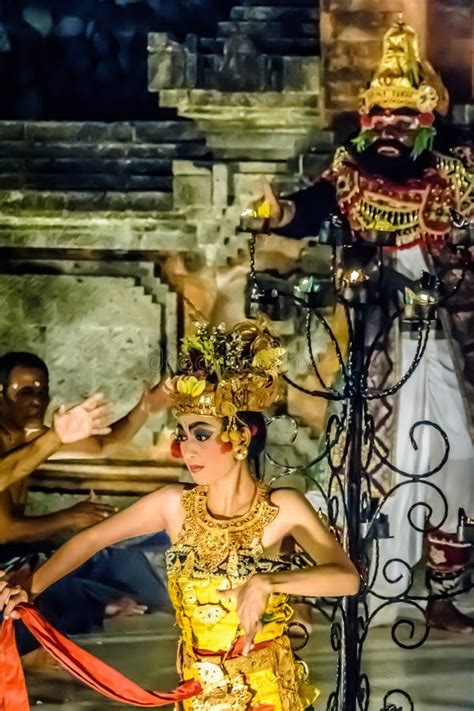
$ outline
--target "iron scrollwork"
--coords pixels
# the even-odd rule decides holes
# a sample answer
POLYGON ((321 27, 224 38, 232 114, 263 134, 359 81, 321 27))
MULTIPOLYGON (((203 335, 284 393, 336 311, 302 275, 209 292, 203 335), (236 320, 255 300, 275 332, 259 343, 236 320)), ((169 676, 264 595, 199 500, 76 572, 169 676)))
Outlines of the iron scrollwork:
MULTIPOLYGON (((346 353, 320 309, 307 294, 303 299, 300 291, 290 296, 294 307, 303 317, 309 364, 320 387, 313 389, 303 387, 287 374, 285 379, 289 386, 314 397, 321 397, 339 406, 339 410, 328 418, 322 451, 307 464, 293 466, 280 462, 271 453, 267 457, 279 472, 273 479, 297 472, 309 477, 324 501, 330 525, 361 572, 361 588, 358 597, 307 601, 321 611, 330 625, 330 645, 338 657, 336 684, 327 701, 327 711, 368 711, 371 693, 369 678, 362 670, 362 654, 372 623, 388 607, 401 601, 420 617, 421 627, 410 618, 396 619, 391 628, 391 638, 398 647, 409 650, 419 648, 428 639, 429 629, 423 604, 427 597, 413 594, 413 570, 406 561, 393 556, 381 566, 379 539, 388 535, 388 519, 383 513, 389 498, 404 486, 428 487, 439 499, 441 511, 435 520, 432 506, 422 500, 416 501, 407 511, 407 524, 418 531, 441 528, 449 510, 444 492, 430 479, 443 467, 449 457, 449 442, 446 434, 437 423, 425 420, 413 423, 409 433, 409 444, 414 450, 418 448, 417 435, 425 427, 441 438, 443 449, 438 462, 423 473, 404 471, 391 462, 383 442, 379 438, 369 403, 397 394, 420 365, 427 346, 434 309, 432 300, 410 311, 412 326, 416 328, 417 344, 411 363, 397 382, 380 390, 369 386, 368 381, 371 362, 378 342, 386 329, 395 326, 404 309, 394 305, 385 325, 369 341, 366 330, 368 315, 381 305, 383 289, 382 280, 387 278, 382 247, 373 249, 376 267, 369 276, 349 264, 349 274, 343 270, 348 248, 351 258, 357 255, 357 249, 367 249, 362 243, 344 247, 348 240, 337 239, 332 243, 331 278, 334 300, 343 306, 349 335, 349 345, 346 353), (329 386, 321 375, 313 349, 312 324, 317 320, 333 345, 340 367, 339 387, 329 386), (382 466, 397 476, 397 482, 387 491, 380 490, 370 474, 382 466), (323 460, 328 464, 328 479, 325 486, 312 478, 312 467, 323 460), (384 595, 377 591, 376 581, 379 575, 394 591, 392 595, 384 595)), ((380 711, 414 711, 414 702, 408 692, 395 688, 386 692, 380 711)), ((252 301, 257 309, 265 310, 265 300, 260 292, 255 270, 255 233, 250 240, 252 301)), ((449 294, 443 284, 437 284, 441 304, 458 290, 466 271, 465 253, 459 283, 451 286, 449 294)), ((297 423, 291 419, 293 442, 298 432, 297 423)))

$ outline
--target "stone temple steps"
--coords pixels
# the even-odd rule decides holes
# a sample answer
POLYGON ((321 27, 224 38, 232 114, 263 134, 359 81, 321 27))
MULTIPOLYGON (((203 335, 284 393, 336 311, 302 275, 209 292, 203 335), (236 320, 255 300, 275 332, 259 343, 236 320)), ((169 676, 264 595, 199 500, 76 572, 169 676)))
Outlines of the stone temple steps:
MULTIPOLYGON (((253 35, 252 38, 262 52, 269 55, 300 56, 314 56, 318 54, 319 48, 319 43, 315 37, 304 37, 292 38, 279 36, 275 37, 260 35, 253 35)), ((215 54, 219 55, 223 54, 225 38, 222 37, 218 38, 198 38, 198 49, 203 54, 215 54)))
MULTIPOLYGON (((143 209, 147 202, 146 195, 153 193, 161 207, 170 201, 172 186, 172 161, 176 159, 195 160, 206 156, 207 150, 203 139, 192 122, 177 121, 116 123, 32 122, 0 122, 0 191, 13 190, 95 193, 135 193, 143 209)), ((122 200, 112 200, 118 210, 122 200)))
MULTIPOLYGON (((149 38, 149 86, 152 91, 171 89, 210 89, 225 93, 247 91, 256 93, 281 90, 297 91, 314 90, 314 84, 308 87, 307 77, 312 70, 311 63, 317 64, 320 54, 318 22, 319 16, 317 0, 258 0, 251 2, 240 0, 232 8, 228 19, 219 22, 215 35, 203 37, 190 34, 182 45, 162 33, 150 33, 149 38)), ((314 67, 314 74, 319 72, 314 67)))
POLYGON ((318 54, 319 48, 317 25, 319 16, 315 2, 282 0, 284 2, 266 1, 259 0, 255 2, 242 2, 232 8, 229 20, 218 23, 217 38, 200 38, 198 48, 204 53, 222 54, 225 41, 233 35, 238 34, 251 38, 259 51, 270 55, 291 56, 313 56, 318 54))
POLYGON ((236 7, 231 14, 231 20, 219 23, 218 35, 226 37, 238 31, 252 37, 266 36, 281 37, 314 37, 316 17, 309 9, 298 12, 291 8, 261 8, 253 8, 251 13, 249 9, 236 7))

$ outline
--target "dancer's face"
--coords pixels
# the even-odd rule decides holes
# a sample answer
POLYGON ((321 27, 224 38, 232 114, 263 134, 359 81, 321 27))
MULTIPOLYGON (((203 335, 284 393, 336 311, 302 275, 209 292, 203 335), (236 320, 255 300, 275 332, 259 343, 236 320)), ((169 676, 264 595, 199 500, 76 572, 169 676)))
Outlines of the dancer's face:
POLYGON ((179 416, 177 426, 177 438, 180 443, 182 457, 195 482, 201 485, 210 485, 227 474, 237 465, 230 447, 221 441, 222 425, 222 420, 213 417, 191 414, 179 416))
POLYGON ((43 426, 44 418, 49 401, 49 391, 47 375, 41 369, 25 367, 14 367, 11 372, 3 399, 4 414, 5 418, 20 428, 30 428, 35 429, 43 426))

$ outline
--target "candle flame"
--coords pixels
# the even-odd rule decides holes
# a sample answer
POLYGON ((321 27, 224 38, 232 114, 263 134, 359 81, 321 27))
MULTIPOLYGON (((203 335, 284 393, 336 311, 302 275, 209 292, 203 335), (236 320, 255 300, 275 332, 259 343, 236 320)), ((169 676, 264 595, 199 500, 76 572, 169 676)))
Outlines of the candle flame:
POLYGON ((362 270, 360 269, 354 269, 350 272, 349 277, 349 282, 354 284, 360 282, 364 280, 364 276, 362 270))

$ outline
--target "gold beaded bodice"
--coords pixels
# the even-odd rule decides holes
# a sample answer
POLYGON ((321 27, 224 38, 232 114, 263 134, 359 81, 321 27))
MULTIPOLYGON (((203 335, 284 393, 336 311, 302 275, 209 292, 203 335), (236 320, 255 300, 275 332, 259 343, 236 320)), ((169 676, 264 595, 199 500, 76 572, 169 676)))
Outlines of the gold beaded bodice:
POLYGON ((216 571, 226 562, 227 573, 232 577, 236 576, 237 552, 246 553, 257 559, 263 555, 261 540, 265 526, 272 522, 278 514, 278 508, 269 501, 269 489, 263 485, 257 485, 253 502, 249 510, 243 515, 227 520, 216 520, 208 511, 206 502, 207 496, 206 488, 200 486, 182 492, 182 502, 185 512, 185 520, 174 549, 192 549, 197 565, 210 572, 216 571))
POLYGON ((265 703, 276 711, 297 711, 304 708, 313 700, 316 692, 308 683, 304 664, 294 659, 286 632, 292 613, 287 594, 275 593, 269 595, 259 630, 254 639, 255 650, 245 657, 236 651, 244 634, 237 611, 236 597, 224 597, 220 591, 241 586, 252 575, 259 572, 269 573, 308 565, 304 556, 270 558, 265 556, 262 544, 263 529, 277 517, 278 507, 271 502, 269 488, 258 483, 252 505, 244 515, 224 520, 214 518, 206 508, 207 489, 200 486, 183 490, 182 497, 185 519, 177 540, 167 552, 168 588, 181 632, 178 665, 183 680, 198 679, 203 687, 199 696, 184 702, 185 711, 210 711, 219 707, 221 711, 247 711, 265 703))

